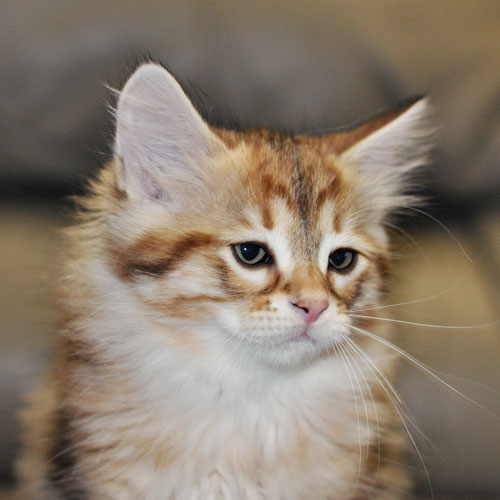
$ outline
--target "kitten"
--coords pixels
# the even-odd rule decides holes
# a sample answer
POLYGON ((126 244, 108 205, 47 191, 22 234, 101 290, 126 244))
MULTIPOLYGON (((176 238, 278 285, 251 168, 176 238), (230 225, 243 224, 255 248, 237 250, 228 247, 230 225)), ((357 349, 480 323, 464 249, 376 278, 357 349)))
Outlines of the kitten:
POLYGON ((145 64, 130 78, 120 95, 117 108, 114 159, 102 172, 82 204, 81 222, 69 232, 69 256, 61 293, 64 317, 58 362, 44 388, 36 393, 24 417, 26 447, 18 468, 25 487, 24 498, 44 499, 183 500, 234 499, 394 500, 406 497, 410 482, 398 458, 405 445, 391 387, 395 361, 384 344, 365 333, 365 328, 386 340, 389 334, 372 320, 349 316, 356 309, 374 315, 385 294, 390 270, 389 241, 384 225, 391 213, 416 200, 407 193, 412 170, 425 162, 429 147, 428 104, 424 98, 347 132, 316 137, 289 137, 263 130, 240 132, 211 128, 202 120, 174 78, 159 65, 145 64))

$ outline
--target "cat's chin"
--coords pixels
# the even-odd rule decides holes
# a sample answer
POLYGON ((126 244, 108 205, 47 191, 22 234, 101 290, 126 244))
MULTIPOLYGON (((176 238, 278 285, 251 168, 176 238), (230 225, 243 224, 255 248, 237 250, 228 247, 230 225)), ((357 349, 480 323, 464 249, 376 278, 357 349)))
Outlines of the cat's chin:
POLYGON ((298 337, 293 339, 283 342, 276 346, 273 346, 264 353, 262 353, 263 361, 275 367, 282 368, 291 368, 298 367, 309 364, 319 357, 326 349, 310 337, 298 337))
POLYGON ((297 335, 277 342, 275 341, 264 342, 260 344, 259 349, 253 349, 252 356, 257 358, 259 362, 271 367, 281 369, 300 368, 304 366, 308 366, 316 360, 330 354, 332 347, 335 342, 331 340, 320 339, 307 335, 297 335))
POLYGON ((226 327, 221 329, 232 341, 226 343, 228 339, 224 342, 232 356, 235 355, 238 360, 250 360, 269 367, 286 369, 307 366, 324 357, 336 358, 336 345, 342 342, 344 338, 350 336, 350 331, 345 325, 337 324, 336 328, 326 327, 322 325, 315 325, 308 328, 303 325, 295 325, 278 333, 274 331, 260 331, 257 335, 252 331, 238 328, 234 329, 226 327))

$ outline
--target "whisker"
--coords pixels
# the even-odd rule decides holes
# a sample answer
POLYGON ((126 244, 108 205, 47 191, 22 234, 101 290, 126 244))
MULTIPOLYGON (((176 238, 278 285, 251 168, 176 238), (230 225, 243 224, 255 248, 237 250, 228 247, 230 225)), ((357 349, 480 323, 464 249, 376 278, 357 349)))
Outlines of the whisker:
POLYGON ((349 124, 347 125, 342 125, 335 127, 324 128, 318 129, 310 129, 303 131, 300 132, 300 135, 322 134, 327 133, 331 133, 335 132, 344 131, 351 125, 349 124))
MULTIPOLYGON (((377 430, 378 446, 380 449, 380 440, 379 431, 378 414, 373 395, 369 384, 367 380, 354 355, 349 356, 352 361, 356 366, 358 372, 364 383, 364 385, 370 396, 375 415, 377 426, 377 430)), ((367 447, 367 456, 368 456, 370 441, 370 426, 365 397, 358 380, 358 385, 361 394, 363 398, 363 402, 365 410, 367 425, 368 432, 367 447)), ((343 336, 343 341, 351 341, 347 336, 343 336)), ((346 348, 351 347, 348 342, 345 344, 346 348)), ((346 355, 348 352, 346 349, 346 355)), ((355 355, 357 353, 354 351, 355 355)))
POLYGON ((425 373, 429 375, 434 379, 438 381, 450 390, 480 409, 498 421, 500 421, 500 417, 479 403, 467 396, 435 374, 433 370, 399 347, 383 338, 364 329, 351 325, 347 325, 348 327, 373 339, 379 342, 400 354, 401 355, 415 366, 425 373))
POLYGON ((439 225, 442 229, 446 231, 447 233, 454 241, 460 249, 464 256, 472 263, 473 261, 464 248, 457 237, 445 224, 435 217, 427 212, 421 209, 410 206, 409 206, 403 208, 407 208, 423 215, 427 217, 439 225))
MULTIPOLYGON (((426 464, 413 436, 411 433, 403 415, 409 418, 400 407, 395 402, 382 383, 376 373, 372 371, 370 367, 367 365, 368 368, 372 373, 392 403, 394 408, 400 419, 402 424, 403 425, 416 452, 425 474, 428 482, 431 496, 431 499, 434 499, 432 483, 430 477, 426 464)), ((354 348, 371 364, 381 376, 382 375, 393 392, 395 392, 395 390, 390 382, 389 383, 383 374, 362 350, 362 349, 347 338, 352 346, 354 348)), ((420 433, 420 428, 416 427, 420 433)), ((425 436, 425 434, 421 433, 425 436)))
MULTIPOLYGON (((353 354, 352 359, 356 366, 364 382, 364 384, 369 393, 374 411, 375 416, 377 441, 377 460, 376 471, 371 483, 370 492, 374 488, 377 482, 379 474, 381 462, 381 451, 380 428, 378 412, 377 406, 373 397, 373 393, 367 380, 353 354)), ((346 336, 342 335, 343 340, 347 342, 345 347, 350 347, 354 354, 358 354, 351 346, 352 341, 346 336)), ((372 440, 368 439, 367 444, 367 458, 368 456, 370 441, 372 440)), ((364 361, 364 362, 366 366, 366 361, 364 361)))
POLYGON ((350 382, 354 400, 355 406, 357 425, 359 452, 358 471, 357 482, 358 484, 361 476, 362 452, 362 447, 360 426, 360 422, 358 404, 353 382, 349 369, 347 365, 344 352, 340 344, 335 344, 335 348, 338 349, 338 352, 341 357, 345 367, 350 382))
POLYGON ((477 265, 482 258, 478 258, 472 265, 464 274, 461 279, 454 283, 450 286, 444 290, 436 294, 426 297, 398 303, 386 304, 376 306, 357 309, 352 309, 345 312, 362 312, 371 310, 375 310, 388 308, 412 304, 428 301, 438 298, 445 295, 450 292, 464 282, 465 280, 477 266, 477 265))
POLYGON ((424 261, 427 267, 430 268, 431 266, 429 257, 424 252, 420 246, 415 238, 406 231, 398 226, 387 221, 384 221, 383 224, 388 227, 392 228, 395 231, 401 235, 402 239, 406 241, 411 243, 415 248, 424 261))
POLYGON ((363 315, 355 314, 349 314, 350 317, 354 317, 358 318, 379 320, 388 322, 402 324, 406 324, 412 326, 427 327, 431 328, 446 329, 457 329, 461 330, 466 329, 485 328, 500 324, 500 320, 488 323, 476 325, 457 326, 453 325, 440 325, 415 322, 390 318, 363 315))
MULTIPOLYGON (((387 227, 387 231, 395 235, 395 237, 399 238, 409 245, 413 245, 420 255, 425 262, 428 267, 430 267, 430 260, 429 258, 418 243, 417 240, 406 231, 397 225, 392 223, 388 221, 377 221, 377 223, 387 227)), ((394 252, 394 250, 390 250, 389 253, 392 257, 400 258, 401 256, 400 252, 394 252)), ((357 221, 358 223, 369 222, 373 222, 373 219, 369 218, 359 219, 357 221)), ((355 213, 359 213, 359 211, 355 213)))
POLYGON ((421 452, 417 445, 415 440, 409 429, 398 408, 396 406, 395 408, 410 439, 414 447, 420 461, 422 465, 424 472, 426 476, 430 491, 431 499, 433 500, 434 498, 433 488, 429 472, 426 465, 421 452))
MULTIPOLYGON (((404 404, 401 398, 393 386, 387 378, 373 362, 364 352, 359 346, 358 346, 348 337, 344 335, 345 341, 350 341, 353 347, 355 347, 358 352, 362 353, 364 358, 365 358, 381 377, 383 381, 391 391, 396 400, 397 404, 404 404)), ((392 396, 386 393, 391 399, 392 401, 392 396)))
POLYGON ((367 442, 367 457, 368 455, 370 438, 369 440, 370 432, 370 425, 368 411, 363 391, 360 384, 358 376, 351 362, 353 359, 351 354, 339 343, 339 347, 346 356, 346 360, 350 367, 356 382, 363 405, 365 416, 367 431, 368 435, 367 442))
MULTIPOLYGON (((400 403, 396 402, 386 391, 386 394, 390 399, 393 405, 397 405, 400 410, 406 418, 411 424, 442 459, 442 455, 432 442, 428 436, 422 431, 411 414, 405 402, 401 400, 400 403)), ((375 368, 380 375, 383 375, 381 371, 374 364, 360 346, 357 345, 353 340, 346 336, 345 340, 351 347, 355 351, 364 358, 365 365, 368 361, 375 368)), ((398 393, 393 386, 389 381, 386 381, 390 386, 392 393, 398 393)), ((377 375, 370 370, 375 377, 377 375)), ((368 366, 369 370, 371 368, 368 366)))
MULTIPOLYGON (((460 242, 458 238, 445 224, 435 217, 427 212, 414 206, 406 205, 397 205, 397 204, 393 207, 405 210, 411 210, 427 217, 437 224, 451 237, 465 257, 472 263, 473 261, 466 251, 463 246, 460 242)), ((354 213, 353 216, 358 214, 364 211, 367 211, 371 209, 364 208, 354 213)))

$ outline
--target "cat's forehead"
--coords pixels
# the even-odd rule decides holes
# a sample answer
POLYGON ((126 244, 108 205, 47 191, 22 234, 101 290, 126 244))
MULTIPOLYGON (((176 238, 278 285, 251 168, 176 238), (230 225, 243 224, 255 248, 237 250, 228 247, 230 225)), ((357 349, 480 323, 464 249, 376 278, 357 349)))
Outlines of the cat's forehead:
POLYGON ((234 147, 235 154, 240 156, 237 161, 237 168, 242 169, 244 210, 250 225, 254 228, 260 227, 271 233, 286 234, 288 239, 307 253, 327 234, 341 231, 346 212, 346 200, 349 190, 348 183, 344 175, 335 163, 334 159, 292 137, 260 132, 244 134, 239 144, 234 147))

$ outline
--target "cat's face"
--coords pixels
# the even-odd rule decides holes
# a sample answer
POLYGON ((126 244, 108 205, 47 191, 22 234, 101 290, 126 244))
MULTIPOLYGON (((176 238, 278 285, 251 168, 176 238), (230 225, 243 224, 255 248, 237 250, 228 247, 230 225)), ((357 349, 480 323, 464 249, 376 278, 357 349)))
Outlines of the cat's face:
POLYGON ((234 192, 234 196, 243 201, 244 226, 236 224, 225 238, 226 246, 220 250, 220 287, 231 299, 217 308, 216 321, 229 334, 251 348, 251 354, 273 364, 284 365, 302 363, 330 350, 345 335, 349 335, 347 310, 372 304, 379 298, 387 268, 384 241, 378 241, 358 224, 354 223, 361 209, 352 193, 349 205, 345 199, 350 189, 348 180, 343 178, 335 164, 304 145, 298 145, 285 140, 284 144, 275 144, 269 148, 259 145, 250 156, 252 164, 246 166, 249 191, 247 196, 234 192))
POLYGON ((208 338, 193 339, 192 327, 226 339, 230 348, 236 343, 247 353, 279 366, 300 363, 328 350, 344 335, 349 335, 347 311, 376 303, 388 268, 383 234, 369 233, 373 222, 357 201, 355 188, 330 159, 308 145, 277 137, 271 145, 264 139, 249 134, 233 151, 222 152, 216 163, 230 166, 233 174, 211 186, 200 209, 192 210, 188 204, 172 218, 166 210, 157 209, 150 228, 143 227, 141 233, 120 257, 124 272, 143 300, 163 317, 164 325, 184 323, 186 344, 192 341, 200 347, 208 338), (210 190, 217 190, 217 195, 210 196, 210 190))
POLYGON ((360 133, 361 137, 291 138, 259 131, 243 133, 210 130, 200 119, 176 83, 163 69, 149 65, 139 70, 123 91, 118 108, 116 159, 117 188, 122 195, 112 247, 117 277, 131 286, 146 315, 178 347, 207 357, 221 349, 230 355, 281 367, 297 366, 331 353, 342 339, 351 334, 349 311, 378 304, 385 288, 389 262, 383 217, 397 204, 405 200, 401 193, 402 172, 390 174, 386 171, 397 150, 409 156, 402 146, 391 144, 391 138, 408 132, 385 130, 410 112, 400 113, 360 133), (363 173, 363 162, 381 160, 390 163, 371 178, 363 173), (378 133, 376 145, 369 144, 378 133))

